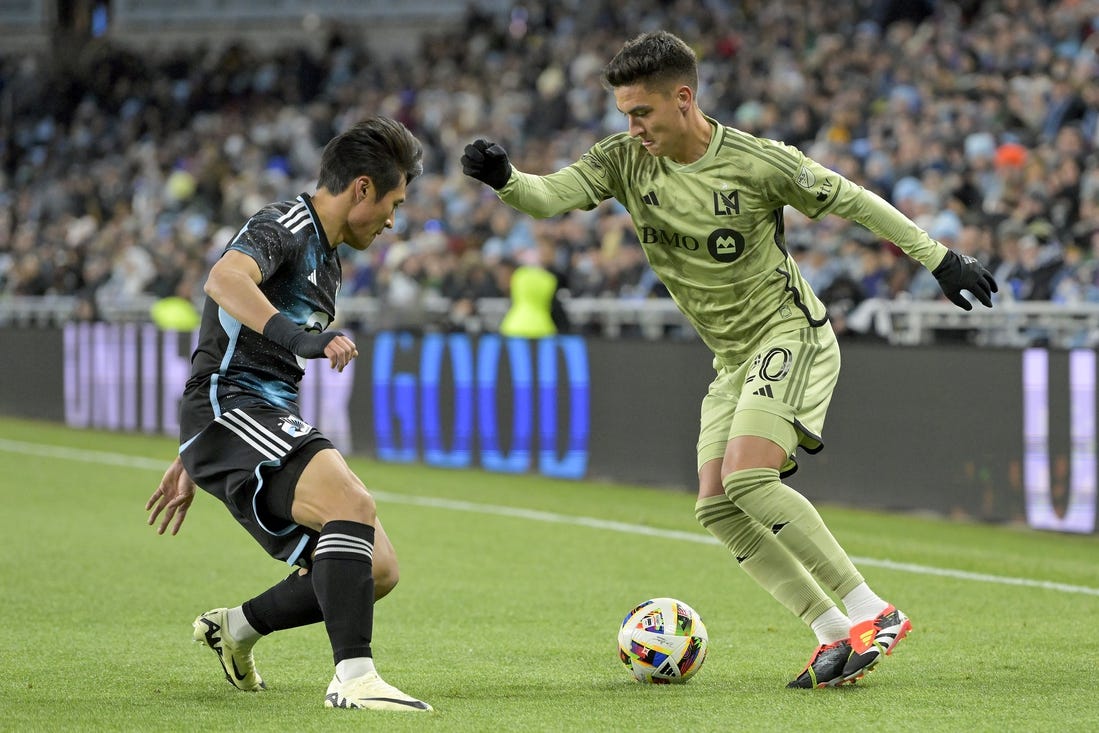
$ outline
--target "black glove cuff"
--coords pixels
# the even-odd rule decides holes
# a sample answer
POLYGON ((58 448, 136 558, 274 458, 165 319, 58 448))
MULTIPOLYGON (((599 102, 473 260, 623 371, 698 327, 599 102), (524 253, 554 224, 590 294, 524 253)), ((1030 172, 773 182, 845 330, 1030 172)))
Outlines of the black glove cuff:
POLYGON ((284 314, 280 312, 273 315, 264 326, 263 335, 270 340, 293 352, 297 341, 305 332, 301 327, 284 314))
POLYGON ((485 181, 489 186, 498 191, 504 187, 510 179, 512 172, 512 167, 509 162, 505 157, 503 167, 497 170, 498 175, 494 175, 491 180, 485 181))
POLYGON ((960 256, 952 250, 948 250, 940 264, 932 271, 932 275, 939 278, 949 270, 960 264, 960 256))

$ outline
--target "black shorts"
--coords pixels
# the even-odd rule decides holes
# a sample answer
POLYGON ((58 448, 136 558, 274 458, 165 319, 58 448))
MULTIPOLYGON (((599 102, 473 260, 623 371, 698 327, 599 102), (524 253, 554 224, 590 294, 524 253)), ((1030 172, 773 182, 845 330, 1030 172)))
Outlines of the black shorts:
POLYGON ((309 566, 318 533, 293 521, 291 511, 296 485, 303 470, 317 452, 334 446, 320 432, 293 413, 264 403, 255 403, 229 410, 221 414, 181 447, 180 454, 188 473, 197 485, 223 502, 234 517, 271 556, 292 565, 309 566))

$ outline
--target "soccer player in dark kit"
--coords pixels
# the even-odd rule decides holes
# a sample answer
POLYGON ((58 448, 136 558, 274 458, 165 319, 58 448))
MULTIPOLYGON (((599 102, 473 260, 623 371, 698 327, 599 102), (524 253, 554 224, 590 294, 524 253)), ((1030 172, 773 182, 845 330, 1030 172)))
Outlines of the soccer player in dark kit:
POLYGON ((392 227, 396 209, 405 199, 406 187, 422 170, 422 145, 401 123, 375 116, 332 138, 323 151, 316 193, 266 206, 246 222, 213 266, 205 286, 207 297, 190 377, 180 406, 180 451, 146 505, 152 525, 162 516, 157 532, 177 533, 199 486, 222 501, 236 519, 270 555, 296 568, 287 578, 239 606, 206 611, 195 620, 193 638, 216 652, 227 680, 241 690, 258 691, 266 687, 254 664, 253 645, 267 634, 324 620, 334 656, 335 671, 323 702, 328 707, 429 712, 432 707, 386 683, 376 672, 371 647, 374 601, 394 588, 398 575, 395 551, 377 516, 375 500, 329 440, 300 417, 296 394, 308 359, 326 359, 330 367, 341 371, 359 354, 352 340, 337 330, 324 330, 333 322, 341 275, 338 244, 365 250, 384 229, 392 227))

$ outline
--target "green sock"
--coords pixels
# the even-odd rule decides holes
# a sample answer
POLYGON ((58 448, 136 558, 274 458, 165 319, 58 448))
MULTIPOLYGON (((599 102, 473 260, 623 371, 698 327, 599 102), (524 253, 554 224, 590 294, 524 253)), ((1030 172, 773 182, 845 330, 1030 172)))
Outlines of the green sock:
POLYGON ((784 606, 808 625, 835 604, 827 594, 809 574, 766 528, 748 516, 725 496, 715 496, 698 501, 695 506, 696 518, 705 529, 722 542, 737 560, 743 570, 765 590, 784 606))
POLYGON ((725 478, 724 485, 728 498, 748 515, 770 530, 778 540, 823 587, 842 597, 862 583, 863 579, 845 552, 825 525, 815 507, 803 496, 780 481, 778 471, 764 468, 735 471, 725 478))

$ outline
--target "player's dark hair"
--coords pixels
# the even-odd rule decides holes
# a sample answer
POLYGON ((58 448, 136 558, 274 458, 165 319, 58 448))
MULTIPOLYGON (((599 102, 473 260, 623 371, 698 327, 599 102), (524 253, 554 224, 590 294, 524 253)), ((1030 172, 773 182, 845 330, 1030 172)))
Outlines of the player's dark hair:
POLYGON ((666 31, 655 31, 642 34, 625 43, 604 69, 602 75, 603 84, 610 88, 639 84, 649 87, 658 87, 670 83, 689 86, 693 91, 698 89, 697 59, 693 50, 681 39, 666 31))
POLYGON ((332 139, 323 150, 317 188, 324 188, 335 194, 342 192, 359 176, 368 175, 374 183, 376 197, 380 198, 396 187, 403 176, 406 184, 422 173, 423 146, 402 123, 379 115, 362 121, 332 139))

